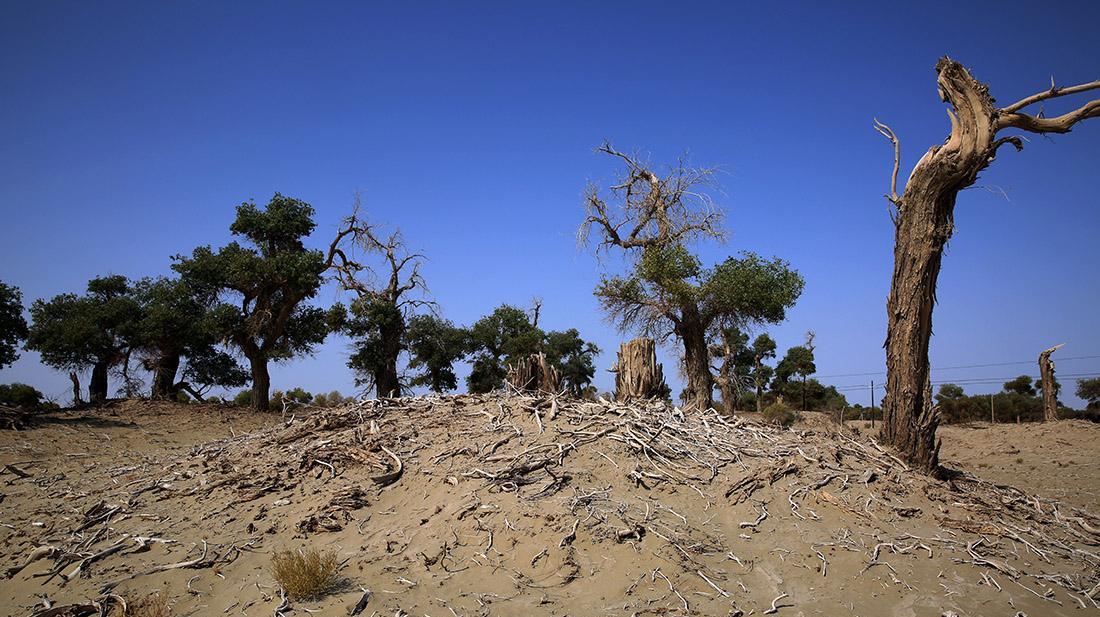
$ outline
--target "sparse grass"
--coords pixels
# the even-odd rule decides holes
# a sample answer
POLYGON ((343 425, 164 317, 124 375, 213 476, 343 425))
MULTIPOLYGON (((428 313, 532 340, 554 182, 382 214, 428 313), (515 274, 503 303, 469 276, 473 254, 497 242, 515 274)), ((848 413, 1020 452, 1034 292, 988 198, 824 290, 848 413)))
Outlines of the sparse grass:
POLYGON ((1024 461, 1025 460, 1021 457, 1017 457, 1015 460, 1016 464, 1022 464, 1024 461))
POLYGON ((148 595, 127 602, 127 607, 124 613, 124 617, 170 617, 171 613, 171 608, 167 596, 163 594, 154 592, 148 595))
POLYGON ((801 414, 782 403, 778 402, 769 406, 763 410, 762 414, 765 420, 783 427, 788 428, 801 419, 801 414))
POLYGON ((276 551, 272 558, 272 569, 275 579, 291 599, 296 600, 315 599, 334 589, 339 581, 337 575, 339 564, 336 551, 321 551, 316 549, 276 551))

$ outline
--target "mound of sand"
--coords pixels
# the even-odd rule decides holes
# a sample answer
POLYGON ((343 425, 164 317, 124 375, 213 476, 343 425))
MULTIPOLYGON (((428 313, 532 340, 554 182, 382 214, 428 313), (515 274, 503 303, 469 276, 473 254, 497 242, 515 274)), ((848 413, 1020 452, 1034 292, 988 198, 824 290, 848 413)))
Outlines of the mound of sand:
MULTIPOLYGON (((820 420, 788 430, 711 412, 686 415, 659 402, 638 407, 543 397, 463 395, 362 402, 339 410, 319 410, 182 451, 174 444, 142 452, 103 446, 108 456, 76 456, 64 442, 41 461, 19 461, 4 490, 3 512, 6 580, 0 582, 0 601, 12 614, 83 615, 160 589, 179 615, 343 614, 367 597, 364 615, 933 615, 1059 615, 1096 613, 1100 605, 1100 518, 1081 509, 961 472, 947 482, 919 476, 862 433, 820 420), (270 572, 273 551, 308 547, 336 550, 343 563, 341 587, 317 602, 291 602, 282 596, 270 572)), ((209 418, 210 425, 250 428, 241 417, 209 418)))

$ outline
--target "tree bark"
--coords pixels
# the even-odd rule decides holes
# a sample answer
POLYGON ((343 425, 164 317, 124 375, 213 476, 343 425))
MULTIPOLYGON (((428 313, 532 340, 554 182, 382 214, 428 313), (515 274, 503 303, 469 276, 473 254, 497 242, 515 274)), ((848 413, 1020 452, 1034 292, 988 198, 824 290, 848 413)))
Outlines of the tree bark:
POLYGON ((684 343, 684 368, 687 381, 684 398, 684 407, 703 411, 713 406, 713 378, 710 371, 708 347, 706 340, 706 328, 695 306, 689 305, 683 309, 680 321, 674 330, 684 343))
POLYGON ((89 385, 89 399, 92 404, 98 404, 104 402, 108 397, 108 370, 111 363, 102 361, 94 364, 89 385))
POLYGON ((615 384, 615 400, 622 402, 660 398, 667 394, 668 387, 664 380, 662 365, 657 362, 655 341, 647 338, 639 338, 622 344, 618 353, 616 363, 612 370, 616 373, 615 384))
POLYGON ((374 379, 377 398, 383 398, 397 397, 401 395, 401 389, 400 378, 397 366, 399 357, 402 350, 402 343, 404 336, 404 318, 400 317, 399 322, 394 324, 384 323, 380 329, 380 336, 384 361, 374 371, 374 379))
POLYGON ((535 353, 514 362, 509 366, 506 380, 511 386, 520 391, 536 391, 555 394, 561 391, 561 379, 558 370, 548 363, 543 353, 535 353))
POLYGON ((82 398, 80 385, 78 376, 75 371, 69 371, 69 377, 72 385, 73 401, 73 406, 76 407, 82 406, 84 402, 82 398))
POLYGON ((1018 136, 996 137, 999 130, 1016 129, 1036 133, 1067 133, 1081 120, 1100 116, 1100 100, 1094 100, 1068 113, 1052 117, 1025 114, 1022 109, 1045 100, 1100 88, 1100 80, 1066 88, 1057 87, 1052 81, 1050 88, 998 110, 985 84, 978 82, 963 65, 944 56, 936 65, 938 89, 941 99, 950 104, 951 133, 943 144, 932 148, 916 163, 900 198, 896 192, 901 149, 895 132, 876 120, 875 129, 892 141, 894 148, 894 164, 889 199, 896 207, 894 269, 888 301, 888 330, 886 344, 887 392, 883 402, 882 440, 901 450, 902 456, 918 468, 931 472, 938 469, 938 445, 934 437, 940 414, 931 401, 928 353, 936 286, 944 247, 954 231, 953 212, 958 192, 974 184, 979 173, 993 161, 1000 145, 1010 144, 1021 151, 1024 141, 1018 136))
POLYGON ((154 375, 152 384, 151 395, 152 399, 169 399, 173 397, 177 391, 175 379, 177 373, 181 362, 181 356, 178 354, 165 354, 158 357, 154 370, 154 375))
POLYGON ((990 163, 996 150, 994 108, 986 86, 976 81, 962 65, 944 57, 936 66, 941 97, 953 106, 951 135, 944 145, 932 147, 916 165, 907 183, 903 196, 894 200, 896 206, 894 268, 888 300, 888 331, 886 343, 887 391, 883 403, 882 440, 898 448, 908 462, 928 473, 938 469, 939 446, 934 435, 939 422, 939 410, 932 405, 928 355, 936 288, 944 248, 953 233, 953 212, 958 192, 974 183, 979 172, 990 163))
POLYGON ((1051 354, 1063 345, 1058 345, 1041 352, 1038 362, 1039 363, 1041 379, 1044 415, 1043 422, 1058 421, 1057 404, 1057 395, 1054 374, 1054 364, 1050 358, 1051 354))
POLYGON ((268 367, 268 359, 264 356, 258 355, 249 357, 252 378, 251 405, 252 409, 256 411, 267 411, 270 403, 270 379, 268 367))

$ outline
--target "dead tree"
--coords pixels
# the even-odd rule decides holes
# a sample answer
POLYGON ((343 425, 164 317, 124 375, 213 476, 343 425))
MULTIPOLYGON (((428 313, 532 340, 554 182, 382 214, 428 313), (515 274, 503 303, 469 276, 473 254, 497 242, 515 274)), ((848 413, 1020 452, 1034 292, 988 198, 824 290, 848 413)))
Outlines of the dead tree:
MULTIPOLYGON (((697 238, 724 238, 721 228, 722 213, 701 188, 711 182, 715 170, 690 168, 681 163, 661 177, 637 158, 618 151, 606 142, 596 151, 621 159, 625 164, 625 178, 609 188, 617 204, 611 205, 604 200, 595 186, 590 186, 586 195, 586 217, 578 232, 579 241, 584 244, 594 229, 600 238, 596 253, 615 247, 624 250, 634 261, 640 260, 644 251, 672 248, 697 238)), ((664 337, 672 333, 682 342, 684 371, 686 378, 685 403, 701 410, 711 406, 713 385, 707 341, 708 329, 716 316, 702 313, 695 298, 663 292, 621 294, 597 290, 605 309, 619 322, 621 330, 635 329, 646 335, 664 337)))
POLYGON ((936 288, 943 251, 954 230, 953 213, 958 192, 974 184, 980 172, 990 165, 1000 147, 1008 143, 1021 151, 1024 142, 1019 135, 1000 135, 1012 128, 1033 133, 1067 133, 1080 120, 1100 116, 1100 100, 1094 100, 1068 113, 1051 117, 1023 112, 1025 108, 1043 101, 1100 88, 1100 80, 1071 87, 1057 87, 1052 80, 1050 88, 998 109, 986 85, 976 80, 963 65, 944 56, 936 65, 940 98, 950 105, 951 131, 945 143, 932 147, 915 165, 901 195, 896 187, 900 163, 899 137, 887 126, 875 120, 875 129, 893 142, 894 162, 889 195, 895 227, 894 267, 888 302, 888 328, 886 341, 887 391, 883 404, 882 440, 896 447, 911 464, 930 473, 938 469, 938 444, 934 436, 940 417, 931 400, 928 353, 936 288))
MULTIPOLYGON (((434 303, 428 300, 411 297, 411 291, 427 289, 419 270, 424 255, 409 252, 399 230, 387 236, 379 234, 377 228, 359 217, 360 199, 357 195, 352 214, 345 218, 327 253, 326 268, 342 288, 356 296, 351 312, 361 314, 359 323, 372 331, 371 344, 378 346, 366 366, 360 366, 365 382, 373 387, 379 397, 400 396, 402 386, 398 366, 399 357, 405 348, 406 323, 409 313, 419 307, 434 307, 434 303), (381 276, 364 260, 372 255, 381 256, 385 266, 381 276)), ((355 317, 347 323, 357 323, 355 317)))
POLYGON ((657 362, 655 340, 647 338, 638 338, 622 344, 617 355, 617 360, 611 371, 615 373, 615 400, 622 402, 666 397, 671 391, 664 380, 662 365, 657 362))
POLYGON ((508 366, 506 382, 518 391, 534 391, 555 394, 561 392, 561 379, 559 371, 548 362, 544 354, 540 352, 528 355, 515 361, 508 366))
POLYGON ((1044 422, 1058 421, 1057 404, 1057 387, 1055 383, 1055 365, 1049 356, 1065 344, 1060 344, 1040 352, 1038 362, 1040 370, 1044 415, 1044 422))

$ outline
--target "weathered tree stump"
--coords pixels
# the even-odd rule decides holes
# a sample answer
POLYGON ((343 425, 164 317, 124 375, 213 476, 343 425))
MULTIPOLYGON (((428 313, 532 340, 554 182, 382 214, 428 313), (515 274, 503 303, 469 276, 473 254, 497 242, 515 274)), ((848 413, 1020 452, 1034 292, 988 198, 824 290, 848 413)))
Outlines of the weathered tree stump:
POLYGON ((561 379, 558 370, 548 363, 543 353, 535 353, 509 364, 506 379, 508 384, 520 391, 536 391, 550 393, 558 393, 561 389, 561 379))
POLYGON ((1060 344, 1041 352, 1038 362, 1040 370, 1044 416, 1044 422, 1058 420, 1057 407, 1057 395, 1054 377, 1054 364, 1050 358, 1051 354, 1063 346, 1065 344, 1060 344))
POLYGON ((617 356, 617 361, 611 372, 616 372, 616 383, 615 400, 623 402, 641 399, 663 398, 671 392, 664 380, 662 365, 657 362, 655 341, 647 338, 639 338, 622 344, 617 356))

